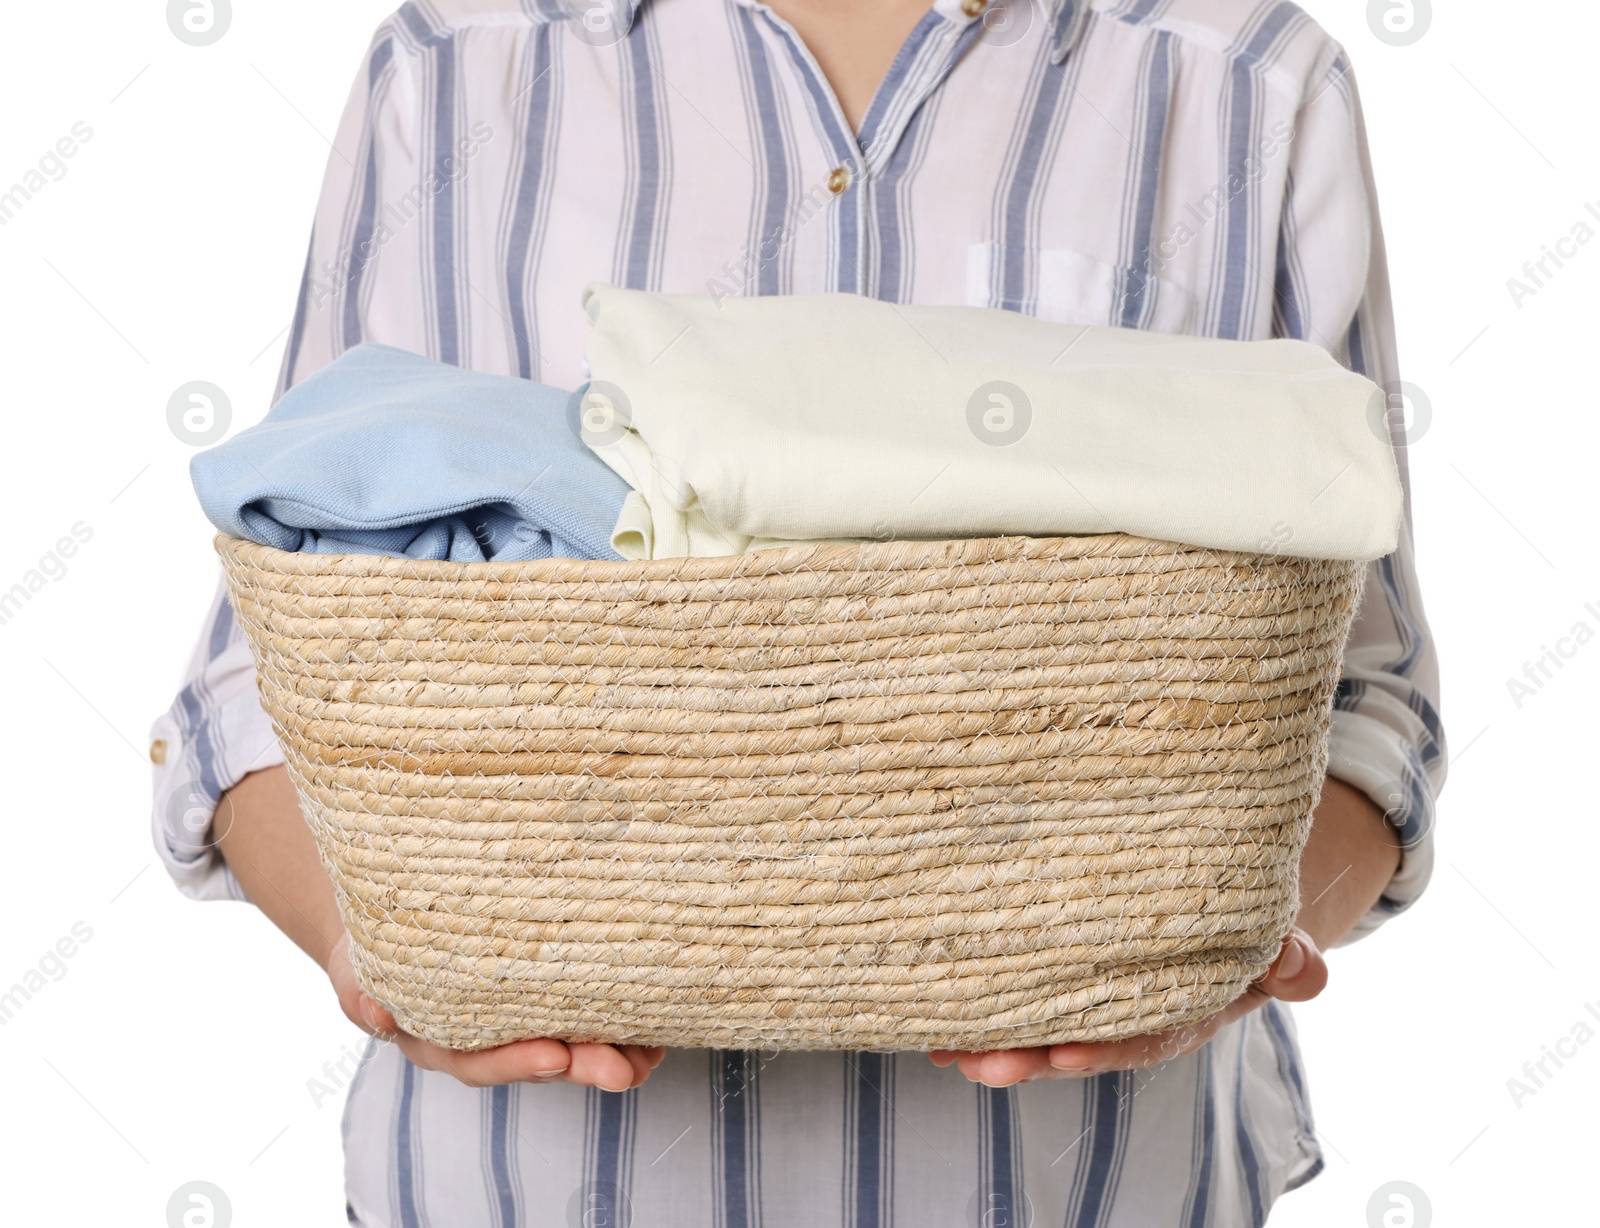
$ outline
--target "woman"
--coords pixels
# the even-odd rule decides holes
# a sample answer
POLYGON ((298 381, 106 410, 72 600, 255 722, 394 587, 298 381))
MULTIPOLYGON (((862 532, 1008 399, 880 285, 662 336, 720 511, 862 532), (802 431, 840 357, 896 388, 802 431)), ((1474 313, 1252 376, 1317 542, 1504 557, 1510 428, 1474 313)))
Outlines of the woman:
MULTIPOLYGON (((379 29, 334 143, 279 394, 360 341, 382 341, 452 363, 572 387, 582 382, 580 290, 592 279, 669 292, 770 294, 848 291, 895 301, 993 306, 1053 319, 1237 338, 1302 337, 1387 387, 1397 379, 1386 269, 1359 105, 1343 51, 1294 5, 1273 0, 804 0, 573 0, 413 0, 379 29)), ((182 694, 155 731, 171 750, 157 770, 157 845, 183 891, 199 898, 249 898, 328 972, 346 1015, 377 1036, 352 1087, 344 1123, 350 1222, 372 1227, 582 1224, 765 1225, 1260 1224, 1277 1195, 1315 1175, 1321 1164, 1290 1016, 1280 1005, 1321 991, 1326 947, 1365 934, 1418 897, 1430 873, 1432 797, 1444 779, 1435 661, 1414 579, 1408 518, 1398 552, 1374 564, 1334 714, 1330 771, 1305 857, 1300 921, 1269 976, 1214 1020, 1137 1042, 982 1054, 701 1053, 533 1040, 477 1054, 449 1053, 406 1036, 356 987, 337 910, 256 695, 248 655, 220 594, 182 694), (218 811, 199 840, 165 799, 194 792, 218 811)), ((1263 526, 1265 550, 1293 529, 1263 526)))

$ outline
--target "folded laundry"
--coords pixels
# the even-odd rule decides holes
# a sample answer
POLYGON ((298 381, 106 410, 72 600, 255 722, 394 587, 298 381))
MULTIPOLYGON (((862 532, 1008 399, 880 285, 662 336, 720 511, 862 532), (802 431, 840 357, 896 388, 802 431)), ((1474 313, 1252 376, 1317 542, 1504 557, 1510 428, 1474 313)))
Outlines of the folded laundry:
POLYGON ((209 520, 226 533, 287 551, 373 554, 459 561, 520 560, 554 556, 615 559, 609 540, 630 487, 581 444, 568 419, 570 393, 526 380, 468 371, 384 345, 363 343, 280 397, 262 422, 193 458, 190 475, 209 520))
POLYGON ((583 296, 593 326, 585 350, 592 381, 582 403, 583 440, 632 486, 611 540, 624 558, 727 554, 799 540, 1124 532, 1197 546, 1352 560, 1378 558, 1396 547, 1403 495, 1379 388, 1311 343, 1285 339, 1244 342, 1045 322, 1007 311, 951 306, 902 306, 848 294, 746 298, 659 294, 595 284, 583 296))

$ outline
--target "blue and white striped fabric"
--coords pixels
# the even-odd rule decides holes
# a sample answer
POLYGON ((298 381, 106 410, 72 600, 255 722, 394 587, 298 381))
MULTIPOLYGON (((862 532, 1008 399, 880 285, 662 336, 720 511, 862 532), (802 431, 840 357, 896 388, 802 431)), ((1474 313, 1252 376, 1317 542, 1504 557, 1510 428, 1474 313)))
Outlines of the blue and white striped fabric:
MULTIPOLYGON (((334 142, 279 393, 362 341, 379 341, 466 367, 571 387, 581 382, 582 287, 592 279, 659 291, 746 294, 852 291, 901 302, 994 305, 1053 319, 1227 337, 1310 339, 1382 385, 1398 379, 1387 274, 1361 113, 1345 52, 1285 0, 995 0, 980 17, 938 0, 899 54, 856 136, 795 32, 755 0, 413 0, 379 29, 334 142)), ((353 1088, 345 1120, 351 1221, 372 1228, 623 1223, 751 1228, 1046 1224, 1198 1228, 1260 1223, 1274 1199, 1321 1166, 1288 1010, 1272 1005, 1223 1031, 1205 1050, 1146 1072, 988 1091, 918 1055, 672 1053, 641 1090, 619 1095, 553 1085, 471 1091, 378 1045, 353 1088)), ((1430 875, 1433 799, 1445 775, 1436 661, 1414 576, 1409 513, 1398 552, 1375 563, 1335 707, 1331 770, 1385 807, 1407 846, 1401 868, 1357 936, 1416 900, 1430 875)), ((205 836, 211 805, 246 772, 280 761, 231 610, 218 596, 179 698, 154 729, 170 750, 156 770, 155 844, 182 891, 197 898, 239 898, 240 890, 205 836)))

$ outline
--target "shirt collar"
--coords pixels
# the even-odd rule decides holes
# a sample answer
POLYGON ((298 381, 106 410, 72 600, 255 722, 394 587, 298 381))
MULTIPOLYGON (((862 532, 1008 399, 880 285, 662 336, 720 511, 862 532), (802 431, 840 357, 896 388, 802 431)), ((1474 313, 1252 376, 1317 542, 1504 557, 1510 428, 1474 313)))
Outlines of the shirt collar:
MULTIPOLYGON (((1030 9, 1029 16, 1034 20, 1042 20, 1049 32, 1052 63, 1059 63, 1069 54, 1079 37, 1089 5, 1089 0, 1008 0, 1014 7, 1030 9)), ((965 25, 984 19, 994 2, 970 15, 963 6, 963 0, 934 0, 933 10, 949 20, 965 25)))
MULTIPOLYGON (((1032 6, 1035 18, 1043 18, 1050 32, 1052 62, 1059 64, 1075 46, 1083 28, 1090 0, 1009 0, 1014 4, 1032 6)), ((534 0, 538 8, 568 17, 580 15, 585 9, 599 5, 611 10, 623 33, 629 30, 644 0, 534 0)), ((948 20, 965 25, 982 19, 984 10, 969 15, 963 7, 963 0, 934 0, 933 11, 948 20)), ((762 0, 737 0, 747 7, 759 4, 762 0)))

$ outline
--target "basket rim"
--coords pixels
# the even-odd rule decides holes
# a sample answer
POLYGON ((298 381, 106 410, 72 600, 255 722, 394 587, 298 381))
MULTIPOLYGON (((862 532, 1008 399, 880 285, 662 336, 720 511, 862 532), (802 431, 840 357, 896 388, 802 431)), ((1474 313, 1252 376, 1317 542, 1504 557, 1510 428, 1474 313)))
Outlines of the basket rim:
POLYGON ((563 557, 473 562, 419 559, 363 553, 316 553, 287 551, 219 532, 212 541, 219 556, 262 571, 305 576, 387 577, 412 580, 584 581, 669 580, 695 581, 783 575, 803 571, 919 570, 923 568, 1031 559, 1135 558, 1143 555, 1193 566, 1260 566, 1264 564, 1312 565, 1322 560, 1187 545, 1118 532, 1064 536, 1003 536, 948 539, 900 539, 846 543, 819 543, 757 549, 742 554, 636 560, 592 560, 563 557))

